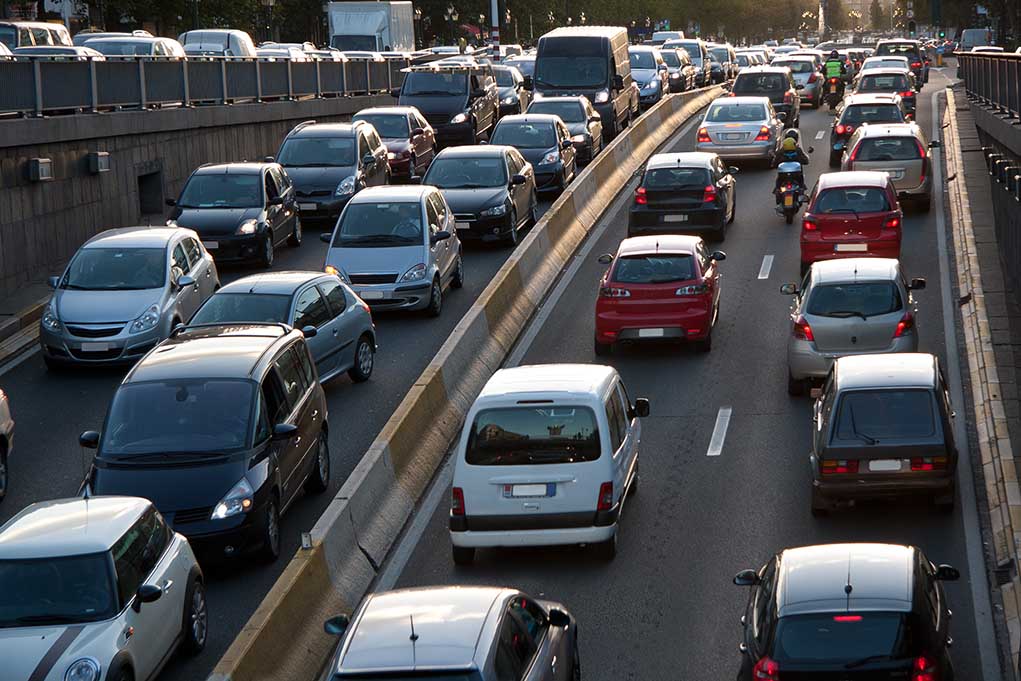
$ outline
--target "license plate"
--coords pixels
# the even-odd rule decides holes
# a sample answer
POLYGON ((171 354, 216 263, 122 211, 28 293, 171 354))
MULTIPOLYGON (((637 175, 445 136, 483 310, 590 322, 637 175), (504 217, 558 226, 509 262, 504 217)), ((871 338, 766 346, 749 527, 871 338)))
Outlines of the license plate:
POLYGON ((784 198, 784 205, 785 207, 789 207, 793 206, 793 202, 794 198, 792 195, 786 195, 784 198))
POLYGON ((892 460, 873 460, 869 461, 869 470, 875 472, 893 472, 900 471, 902 466, 902 460, 894 459, 892 460))
POLYGON ((842 252, 867 252, 868 248, 867 244, 837 244, 835 247, 835 251, 842 252))
POLYGON ((304 211, 313 211, 317 210, 317 204, 313 203, 299 203, 299 210, 304 211))
POLYGON ((81 348, 82 352, 104 352, 110 350, 110 344, 103 342, 91 342, 87 343, 82 343, 81 348))
POLYGON ((684 222, 688 221, 688 215, 667 215, 663 217, 663 222, 684 222))
POLYGON ((835 85, 831 85, 830 88, 829 92, 832 93, 836 93, 837 89, 835 85))
POLYGON ((471 222, 455 222, 455 226, 457 230, 467 230, 471 228, 471 222))
POLYGON ((381 300, 385 298, 385 292, 381 291, 370 290, 368 291, 364 291, 359 294, 363 300, 381 300))
POLYGON ((537 484, 524 484, 504 485, 504 497, 511 498, 524 498, 551 497, 555 495, 556 483, 539 483, 537 484))
POLYGON ((722 133, 722 138, 726 140, 741 140, 746 136, 742 133, 722 133))
POLYGON ((665 330, 662 328, 651 328, 647 329, 639 329, 638 333, 639 337, 644 338, 648 338, 663 337, 665 334, 665 330))
POLYGON ((208 250, 214 250, 218 249, 219 244, 215 241, 203 241, 202 243, 204 247, 208 250))

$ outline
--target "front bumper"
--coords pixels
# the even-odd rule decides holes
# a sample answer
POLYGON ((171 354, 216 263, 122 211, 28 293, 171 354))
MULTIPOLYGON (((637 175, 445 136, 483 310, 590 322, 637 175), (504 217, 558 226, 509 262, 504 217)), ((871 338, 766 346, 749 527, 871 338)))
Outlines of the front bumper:
POLYGON ((62 324, 63 333, 56 333, 40 325, 39 339, 42 353, 49 361, 69 365, 82 365, 105 366, 133 364, 163 339, 161 324, 147 331, 130 335, 127 330, 130 322, 121 324, 122 330, 114 335, 102 337, 78 337, 67 330, 68 326, 90 329, 111 328, 117 324, 62 324))
POLYGON ((476 217, 470 220, 458 220, 457 236, 462 241, 486 242, 502 240, 508 235, 512 228, 511 215, 508 213, 498 217, 476 217), (467 225, 462 229, 461 224, 467 225))
POLYGON ((748 160, 771 160, 777 143, 771 140, 763 142, 753 142, 739 146, 729 146, 713 142, 696 143, 696 151, 714 153, 725 159, 748 160))
POLYGON ((440 147, 460 145, 474 145, 476 141, 475 137, 475 133, 470 122, 434 125, 435 135, 437 143, 440 147))
POLYGON ((695 208, 666 208, 662 209, 639 206, 633 206, 629 213, 628 235, 632 235, 644 233, 670 233, 700 231, 719 228, 725 209, 718 206, 695 208), (682 221, 668 221, 668 218, 682 215, 688 219, 682 221))
POLYGON ((391 178, 404 179, 409 179, 414 173, 411 164, 411 157, 409 155, 402 158, 395 158, 389 161, 389 165, 391 172, 391 178))
POLYGON ((554 164, 536 166, 535 175, 535 180, 536 190, 540 192, 545 191, 554 191, 562 189, 564 184, 563 175, 564 169, 562 161, 554 164))
POLYGON ((352 195, 348 195, 342 198, 335 197, 331 191, 329 197, 298 197, 299 216, 306 223, 327 223, 334 224, 352 195))
POLYGON ((663 92, 662 88, 658 88, 654 89, 644 89, 640 90, 639 104, 642 109, 647 109, 660 101, 663 96, 663 92))
POLYGON ((838 357, 852 355, 916 352, 918 348, 918 336, 916 332, 909 335, 894 339, 888 347, 884 349, 860 353, 848 352, 822 352, 816 349, 814 342, 798 339, 791 337, 787 346, 787 358, 790 374, 795 380, 810 379, 823 379, 828 374, 834 360, 838 357))
POLYGON ((520 101, 516 101, 510 104, 502 103, 499 106, 499 115, 501 118, 508 115, 522 114, 520 101))
POLYGON ((418 282, 377 285, 352 285, 352 289, 374 310, 420 310, 428 307, 432 278, 427 278, 418 282))
MULTIPOLYGON (((266 232, 258 232, 248 235, 210 236, 200 235, 202 243, 213 256, 217 264, 232 263, 249 263, 257 261, 262 255, 266 236, 266 232)), ((301 212, 302 219, 305 219, 305 213, 301 212)))
MULTIPOLYGON (((207 514, 204 518, 184 517, 178 513, 165 514, 167 520, 176 531, 188 538, 189 543, 197 555, 211 558, 232 557, 244 554, 261 546, 263 506, 258 504, 252 511, 223 519, 211 520, 207 514)), ((211 508, 203 509, 211 513, 211 508)))

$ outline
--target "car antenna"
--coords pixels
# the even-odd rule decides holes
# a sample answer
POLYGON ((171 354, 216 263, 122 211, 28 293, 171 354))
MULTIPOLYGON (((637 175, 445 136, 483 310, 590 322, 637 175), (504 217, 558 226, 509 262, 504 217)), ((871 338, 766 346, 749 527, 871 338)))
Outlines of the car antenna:
POLYGON ((86 457, 85 448, 80 445, 82 471, 83 485, 83 492, 82 497, 87 502, 91 494, 91 486, 88 480, 88 467, 86 463, 86 457))
POLYGON ((411 634, 409 638, 412 643, 413 666, 417 666, 416 643, 419 637, 415 631, 414 624, 413 615, 409 615, 411 626, 411 634))

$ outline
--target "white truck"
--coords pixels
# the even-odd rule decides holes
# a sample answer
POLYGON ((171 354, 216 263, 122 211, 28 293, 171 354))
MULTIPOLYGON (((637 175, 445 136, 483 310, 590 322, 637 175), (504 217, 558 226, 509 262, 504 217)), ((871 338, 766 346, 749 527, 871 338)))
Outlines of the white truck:
POLYGON ((330 46, 343 51, 413 51, 415 46, 412 2, 404 0, 384 1, 355 1, 329 2, 327 9, 330 34, 330 46))

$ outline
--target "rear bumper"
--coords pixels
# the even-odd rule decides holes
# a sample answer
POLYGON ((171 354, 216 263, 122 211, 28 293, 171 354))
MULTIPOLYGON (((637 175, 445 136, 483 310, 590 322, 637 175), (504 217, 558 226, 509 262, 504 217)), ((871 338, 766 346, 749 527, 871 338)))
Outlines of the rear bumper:
POLYGON ((623 313, 617 311, 597 312, 595 324, 595 340, 600 343, 683 340, 700 340, 706 338, 711 331, 712 313, 708 305, 692 304, 688 310, 680 310, 674 314, 650 315, 639 315, 623 313), (653 333, 648 330, 660 330, 653 333))
POLYGON ((718 154, 722 159, 736 159, 767 160, 772 158, 776 145, 774 141, 754 142, 739 146, 729 146, 712 142, 696 143, 696 151, 718 154))
POLYGON ((917 186, 909 187, 899 186, 895 181, 894 186, 897 192, 898 198, 925 196, 931 195, 932 186, 931 175, 927 175, 923 182, 917 186))
POLYGON ((697 208, 652 208, 635 206, 629 213, 628 234, 632 235, 642 233, 671 233, 695 231, 702 231, 718 228, 724 213, 724 208, 718 206, 697 208), (667 216, 676 216, 683 215, 688 219, 682 222, 666 221, 667 216))
POLYGON ((487 516, 450 516, 450 537, 454 546, 465 547, 512 547, 568 545, 598 543, 608 540, 616 534, 620 507, 618 503, 612 510, 600 512, 586 511, 573 513, 487 516))
POLYGON ((457 124, 446 124, 434 125, 435 137, 438 145, 442 147, 447 146, 463 144, 472 145, 476 143, 475 132, 472 128, 471 124, 466 122, 457 124))
POLYGON ((865 243, 867 251, 838 251, 834 248, 841 242, 801 242, 801 262, 807 264, 818 261, 860 257, 878 257, 900 259, 900 239, 896 240, 880 240, 848 242, 858 244, 865 243))
POLYGON ((916 352, 918 348, 918 333, 913 333, 908 336, 894 339, 888 347, 883 349, 861 353, 849 352, 824 352, 817 350, 813 342, 795 339, 789 341, 787 347, 787 358, 790 374, 795 380, 810 379, 823 379, 828 373, 836 357, 851 355, 916 352))
MULTIPOLYGON (((298 199, 300 218, 306 223, 326 223, 335 224, 344 207, 350 198, 350 195, 342 199, 337 199, 332 196, 326 199, 322 198, 302 198, 298 199)), ((391 168, 395 167, 391 163, 391 168)), ((401 163, 396 161, 393 163, 401 163)))
POLYGON ((903 473, 897 480, 885 475, 881 480, 872 481, 860 478, 856 479, 836 481, 813 479, 813 490, 819 495, 831 500, 914 497, 934 497, 952 494, 955 489, 955 475, 949 471, 945 476, 931 477, 916 473, 903 473))

